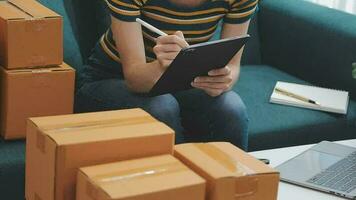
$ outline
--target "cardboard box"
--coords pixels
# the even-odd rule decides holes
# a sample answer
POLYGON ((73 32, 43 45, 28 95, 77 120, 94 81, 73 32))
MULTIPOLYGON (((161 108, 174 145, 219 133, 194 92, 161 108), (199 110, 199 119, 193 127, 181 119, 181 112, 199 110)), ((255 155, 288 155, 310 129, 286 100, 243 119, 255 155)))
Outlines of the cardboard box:
POLYGON ((35 69, 9 70, 0 67, 0 134, 6 139, 12 139, 25 138, 26 134, 26 128, 27 118, 31 117, 66 114, 71 114, 73 111, 75 72, 72 68, 65 64, 56 67, 35 69))
POLYGON ((62 17, 42 5, 35 0, 8 0, 6 1, 0 1, 0 65, 8 69, 56 65, 61 64, 63 59, 63 42, 62 17))
POLYGON ((205 200, 205 180, 196 174, 178 160, 171 155, 163 155, 159 156, 146 158, 100 165, 85 168, 81 168, 77 180, 77 193, 76 200, 137 200, 205 200))
POLYGON ((277 199, 277 195, 279 180, 279 173, 253 157, 229 143, 219 142, 214 143, 210 143, 184 144, 175 146, 175 150, 174 155, 198 174, 207 180, 207 200, 273 200, 277 199))
POLYGON ((141 109, 131 109, 126 110, 90 113, 69 115, 48 117, 32 118, 28 121, 26 155, 26 200, 75 200, 75 187, 77 172, 78 168, 88 166, 106 163, 157 155, 173 153, 174 137, 174 131, 166 125, 158 121, 141 109))

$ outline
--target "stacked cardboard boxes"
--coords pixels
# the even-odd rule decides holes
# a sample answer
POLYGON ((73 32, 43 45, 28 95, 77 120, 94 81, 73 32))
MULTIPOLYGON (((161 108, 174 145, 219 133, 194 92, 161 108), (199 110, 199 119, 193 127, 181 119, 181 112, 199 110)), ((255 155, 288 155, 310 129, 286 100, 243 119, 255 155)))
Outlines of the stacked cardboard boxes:
POLYGON ((151 156, 173 153, 174 137, 174 131, 164 124, 156 120, 147 113, 140 109, 125 110, 47 117, 31 118, 28 122, 26 152, 26 200, 75 200, 76 179, 78 168, 88 166, 151 156))
POLYGON ((217 143, 185 144, 174 146, 174 131, 166 125, 158 121, 141 109, 124 110, 46 117, 30 118, 28 122, 26 154, 26 200, 33 200, 144 200, 156 200, 163 199, 178 200, 182 199, 189 200, 263 200, 275 200, 277 196, 279 173, 229 143, 217 143))
POLYGON ((73 112, 74 81, 74 70, 66 64, 62 64, 63 56, 63 44, 62 19, 59 15, 38 3, 36 0, 9 0, 0 2, 0 81, 1 85, 0 90, 0 134, 6 139, 16 139, 25 137, 26 129, 26 119, 29 117, 64 114, 68 114, 73 112))

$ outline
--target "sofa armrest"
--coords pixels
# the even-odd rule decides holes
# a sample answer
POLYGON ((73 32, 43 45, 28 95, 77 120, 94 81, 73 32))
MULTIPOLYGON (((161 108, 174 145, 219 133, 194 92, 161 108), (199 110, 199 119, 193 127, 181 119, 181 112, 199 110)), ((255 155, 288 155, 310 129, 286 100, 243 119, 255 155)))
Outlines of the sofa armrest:
POLYGON ((316 85, 350 91, 352 99, 356 99, 356 80, 352 78, 352 63, 356 61, 356 16, 301 0, 290 0, 286 1, 278 0, 265 0, 260 3, 259 22, 259 29, 261 40, 261 46, 262 62, 276 67, 316 85))

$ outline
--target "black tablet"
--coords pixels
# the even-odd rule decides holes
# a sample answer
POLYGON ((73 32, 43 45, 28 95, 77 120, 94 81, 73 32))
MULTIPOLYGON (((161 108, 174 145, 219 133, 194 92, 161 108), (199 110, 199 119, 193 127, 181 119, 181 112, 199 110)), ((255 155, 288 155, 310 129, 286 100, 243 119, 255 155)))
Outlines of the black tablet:
POLYGON ((250 36, 248 35, 234 37, 192 45, 186 48, 182 49, 167 69, 149 92, 149 95, 154 96, 168 93, 172 93, 192 88, 191 83, 197 76, 207 76, 210 70, 225 67, 233 57, 246 43, 250 36))

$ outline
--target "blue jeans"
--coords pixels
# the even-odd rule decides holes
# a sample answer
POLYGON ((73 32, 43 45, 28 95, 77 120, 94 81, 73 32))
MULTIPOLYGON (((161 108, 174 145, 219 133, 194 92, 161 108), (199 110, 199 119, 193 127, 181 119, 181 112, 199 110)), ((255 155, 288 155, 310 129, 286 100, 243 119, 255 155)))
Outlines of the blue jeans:
POLYGON ((212 97, 208 95, 203 91, 197 89, 193 89, 173 94, 169 94, 151 97, 129 91, 125 84, 120 65, 109 58, 97 46, 84 69, 79 72, 79 82, 77 85, 75 108, 76 112, 88 112, 110 110, 140 107, 175 130, 176 136, 176 143, 193 142, 227 141, 247 151, 248 139, 247 131, 248 127, 248 119, 245 106, 238 94, 232 91, 227 92, 217 97, 212 97))

